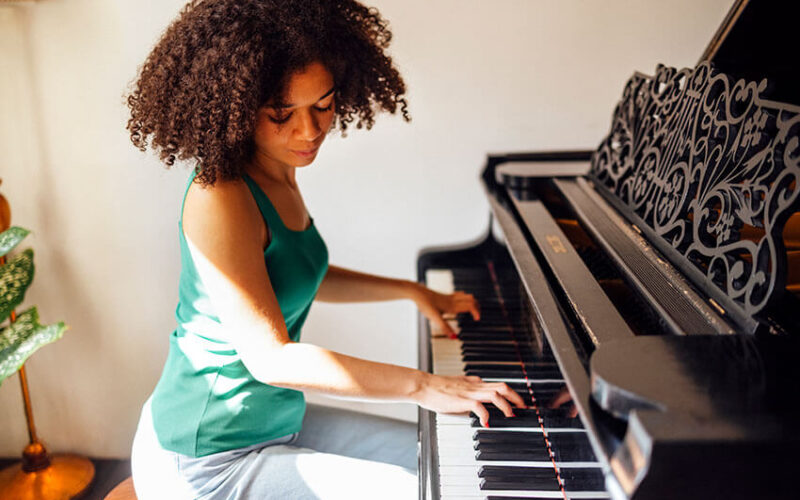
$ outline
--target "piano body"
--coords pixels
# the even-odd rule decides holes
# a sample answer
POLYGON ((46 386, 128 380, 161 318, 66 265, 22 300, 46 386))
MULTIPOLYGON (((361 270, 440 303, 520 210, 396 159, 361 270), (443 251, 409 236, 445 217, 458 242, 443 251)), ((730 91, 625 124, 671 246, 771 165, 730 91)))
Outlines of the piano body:
POLYGON ((458 289, 475 294, 482 306, 481 322, 459 315, 457 340, 433 336, 425 319, 420 315, 420 369, 446 375, 471 374, 508 383, 531 407, 508 419, 492 408, 489 429, 479 428, 475 417, 420 411, 420 488, 422 499, 517 499, 798 498, 793 472, 800 466, 800 391, 800 82, 793 30, 800 17, 794 3, 738 0, 695 68, 680 70, 658 66, 654 75, 633 74, 614 112, 610 132, 596 151, 521 153, 490 156, 481 178, 492 211, 489 233, 477 244, 422 251, 418 261, 418 280, 443 291, 458 289), (554 408, 551 402, 567 391, 572 402, 554 408))

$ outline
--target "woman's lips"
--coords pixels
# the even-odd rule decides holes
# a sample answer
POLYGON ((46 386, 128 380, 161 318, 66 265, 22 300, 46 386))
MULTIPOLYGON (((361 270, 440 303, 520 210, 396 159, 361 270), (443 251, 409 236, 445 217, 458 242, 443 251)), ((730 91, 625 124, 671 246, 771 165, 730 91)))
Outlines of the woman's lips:
POLYGON ((293 150, 291 151, 302 158, 309 158, 314 156, 317 152, 319 148, 319 146, 313 147, 315 148, 304 150, 293 150))

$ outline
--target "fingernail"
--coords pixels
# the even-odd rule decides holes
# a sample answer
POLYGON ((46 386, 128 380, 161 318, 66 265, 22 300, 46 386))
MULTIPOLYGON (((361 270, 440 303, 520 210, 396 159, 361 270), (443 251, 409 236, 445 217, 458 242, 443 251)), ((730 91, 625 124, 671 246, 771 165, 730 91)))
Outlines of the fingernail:
POLYGON ((511 417, 517 417, 517 415, 512 411, 511 417))
POLYGON ((482 425, 486 428, 489 428, 489 426, 488 422, 486 422, 482 425))
POLYGON ((453 333, 449 334, 449 338, 452 339, 456 339, 459 337, 455 334, 451 334, 453 333))

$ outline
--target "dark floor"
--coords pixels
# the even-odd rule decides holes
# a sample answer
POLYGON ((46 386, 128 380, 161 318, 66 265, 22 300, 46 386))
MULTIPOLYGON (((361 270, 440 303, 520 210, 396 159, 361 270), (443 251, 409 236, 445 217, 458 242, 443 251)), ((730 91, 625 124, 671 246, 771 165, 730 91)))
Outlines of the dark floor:
MULTIPOLYGON (((130 460, 91 459, 95 466, 95 477, 93 482, 86 494, 79 498, 83 500, 101 500, 119 483, 131 475, 130 460)), ((10 466, 19 461, 19 458, 0 458, 0 470, 10 466)))

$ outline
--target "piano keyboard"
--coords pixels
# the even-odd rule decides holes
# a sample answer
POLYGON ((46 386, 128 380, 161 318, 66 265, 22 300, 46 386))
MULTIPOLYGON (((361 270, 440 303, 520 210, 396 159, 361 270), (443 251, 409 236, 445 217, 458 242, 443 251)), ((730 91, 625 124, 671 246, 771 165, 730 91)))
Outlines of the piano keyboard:
POLYGON ((487 268, 431 269, 426 272, 426 285, 445 294, 457 289, 474 294, 481 306, 481 322, 475 322, 465 314, 450 322, 460 338, 452 339, 441 336, 431 324, 432 373, 443 375, 479 375, 484 381, 504 382, 522 396, 530 409, 514 409, 515 417, 507 418, 492 404, 485 405, 490 413, 489 428, 482 428, 474 415, 435 415, 436 447, 440 498, 449 500, 520 499, 607 499, 602 472, 578 418, 570 418, 568 408, 548 408, 548 402, 564 388, 562 376, 548 346, 538 350, 533 344, 519 292, 518 278, 512 274, 497 276, 490 263, 487 268))

